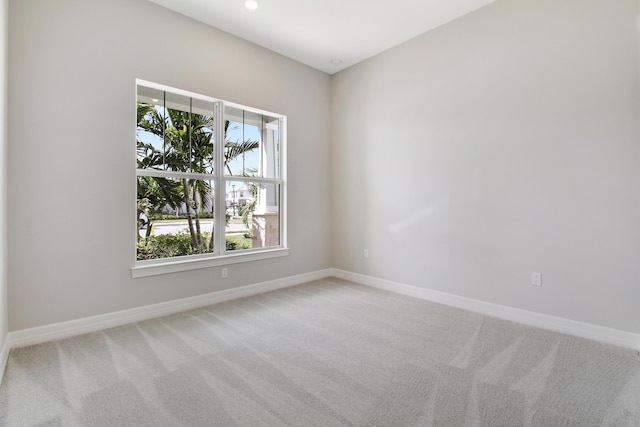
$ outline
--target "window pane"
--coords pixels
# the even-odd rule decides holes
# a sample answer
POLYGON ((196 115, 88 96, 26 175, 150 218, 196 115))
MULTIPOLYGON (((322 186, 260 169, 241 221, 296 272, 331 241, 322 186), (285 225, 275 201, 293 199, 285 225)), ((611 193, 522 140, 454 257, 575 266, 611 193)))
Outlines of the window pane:
POLYGON ((191 132, 192 164, 192 172, 210 174, 214 174, 214 140, 214 116, 214 102, 192 98, 191 132))
POLYGON ((137 121, 137 157, 139 169, 153 169, 214 174, 214 102, 189 97, 142 86, 138 86, 137 121))
POLYGON ((138 86, 137 106, 137 169, 165 169, 164 148, 164 119, 165 113, 164 106, 164 91, 163 91, 142 86, 138 86))
POLYGON ((226 247, 227 251, 246 249, 280 246, 279 185, 252 182, 228 181, 226 187, 227 220, 226 225, 226 247))
POLYGON ((224 160, 225 168, 225 174, 233 176, 278 178, 280 173, 279 168, 279 140, 280 134, 279 119, 265 115, 227 106, 225 110, 225 156, 224 160))
POLYGON ((137 176, 137 208, 138 236, 137 259, 141 260, 174 257, 213 252, 214 248, 213 229, 214 225, 213 182, 210 181, 137 176))

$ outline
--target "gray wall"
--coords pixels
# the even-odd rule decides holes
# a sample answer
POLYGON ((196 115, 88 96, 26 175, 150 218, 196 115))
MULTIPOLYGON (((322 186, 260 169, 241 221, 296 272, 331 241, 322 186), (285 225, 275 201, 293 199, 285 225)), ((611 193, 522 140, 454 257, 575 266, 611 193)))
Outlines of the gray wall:
POLYGON ((326 176, 329 165, 330 76, 142 0, 13 0, 9 2, 9 77, 8 222, 10 331, 160 302, 322 269, 330 266, 330 239, 326 232, 330 225, 330 183, 326 176), (134 257, 135 209, 135 78, 144 79, 287 115, 289 152, 289 235, 290 257, 229 266, 229 279, 221 280, 219 267, 138 279, 129 276, 134 257))
POLYGON ((639 6, 637 0, 501 0, 346 70, 332 77, 333 265, 338 268, 449 293, 634 332, 640 332, 640 139, 639 6), (531 271, 543 272, 543 288, 529 285, 531 271), (363 248, 369 248, 369 259, 363 257, 363 248))
MULTIPOLYGON (((6 161, 7 131, 6 127, 7 121, 6 107, 7 85, 7 10, 8 0, 0 0, 0 116, 0 349, 4 343, 8 330, 7 276, 6 261, 7 257, 6 220, 6 161)), ((0 378, 3 376, 0 372, 0 378)))

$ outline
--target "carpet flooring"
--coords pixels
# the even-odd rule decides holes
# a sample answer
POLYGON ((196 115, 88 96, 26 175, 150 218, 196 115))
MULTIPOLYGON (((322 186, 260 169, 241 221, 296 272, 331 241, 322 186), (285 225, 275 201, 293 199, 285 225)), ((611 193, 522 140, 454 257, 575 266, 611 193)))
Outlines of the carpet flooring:
POLYGON ((510 426, 640 426, 640 359, 637 352, 526 326, 333 279, 324 280, 67 339, 12 350, 0 394, 0 426, 510 426))

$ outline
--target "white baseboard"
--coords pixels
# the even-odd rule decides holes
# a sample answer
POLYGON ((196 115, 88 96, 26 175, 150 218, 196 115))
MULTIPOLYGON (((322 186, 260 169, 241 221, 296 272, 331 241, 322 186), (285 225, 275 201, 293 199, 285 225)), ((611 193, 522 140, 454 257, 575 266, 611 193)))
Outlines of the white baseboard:
MULTIPOLYGON (((160 303, 69 321, 21 330, 9 332, 3 348, 2 357, 11 349, 79 335, 118 326, 159 317, 179 312, 275 290, 329 277, 331 270, 327 269, 308 273, 215 292, 177 300, 160 303)), ((0 367, 7 366, 5 361, 0 367)))
POLYGON ((429 301, 486 315, 516 322, 557 332, 636 350, 640 350, 640 334, 628 332, 601 326, 543 314, 478 300, 409 285, 337 269, 331 269, 331 276, 368 286, 429 301))
POLYGON ((0 386, 3 380, 8 360, 9 353, 10 349, 8 336, 2 341, 2 346, 0 350, 0 386))

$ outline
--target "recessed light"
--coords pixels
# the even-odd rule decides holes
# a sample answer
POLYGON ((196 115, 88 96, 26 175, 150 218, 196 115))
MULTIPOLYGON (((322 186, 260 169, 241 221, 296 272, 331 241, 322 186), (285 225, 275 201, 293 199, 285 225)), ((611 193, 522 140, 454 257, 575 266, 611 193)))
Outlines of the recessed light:
POLYGON ((332 65, 337 66, 341 65, 343 61, 342 60, 338 58, 335 58, 330 61, 330 62, 332 65))
POLYGON ((254 10, 258 8, 258 2, 254 0, 249 0, 245 1, 245 6, 247 9, 254 10))
POLYGON ((159 102, 159 99, 154 98, 153 97, 152 102, 157 103, 155 102, 159 102))

